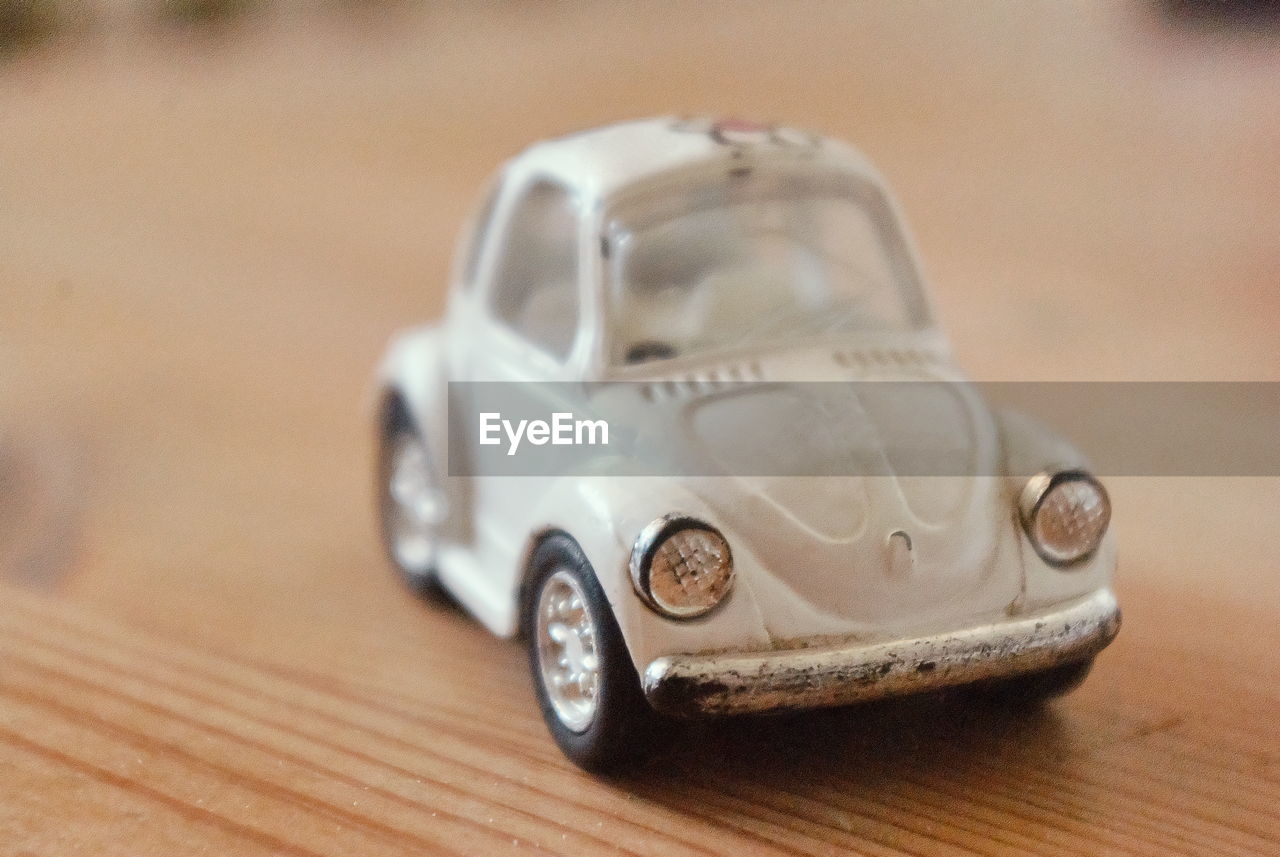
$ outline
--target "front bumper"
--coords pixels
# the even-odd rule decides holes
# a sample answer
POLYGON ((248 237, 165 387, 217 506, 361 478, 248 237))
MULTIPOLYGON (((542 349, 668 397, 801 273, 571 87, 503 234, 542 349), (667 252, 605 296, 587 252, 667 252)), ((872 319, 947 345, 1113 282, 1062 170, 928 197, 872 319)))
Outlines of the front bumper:
POLYGON ((1032 672, 1094 656, 1114 638, 1120 626, 1120 612, 1112 591, 1104 588, 1084 597, 1039 613, 995 620, 960 630, 892 642, 765 652, 663 656, 648 664, 642 679, 645 696, 658 712, 683 717, 794 710, 833 706, 1032 672))

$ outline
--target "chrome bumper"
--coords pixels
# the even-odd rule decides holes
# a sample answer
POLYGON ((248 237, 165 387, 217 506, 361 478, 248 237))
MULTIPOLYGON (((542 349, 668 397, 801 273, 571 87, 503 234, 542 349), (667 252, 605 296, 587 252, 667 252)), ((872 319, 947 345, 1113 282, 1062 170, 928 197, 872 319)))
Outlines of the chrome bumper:
POLYGON ((1032 672, 1090 657, 1106 646, 1117 634, 1121 615, 1112 591, 1103 588, 1090 595, 1040 613, 997 620, 969 628, 918 638, 844 647, 828 647, 766 652, 663 656, 650 663, 642 675, 643 690, 651 705, 661 713, 684 717, 808 709, 838 705, 1032 672))

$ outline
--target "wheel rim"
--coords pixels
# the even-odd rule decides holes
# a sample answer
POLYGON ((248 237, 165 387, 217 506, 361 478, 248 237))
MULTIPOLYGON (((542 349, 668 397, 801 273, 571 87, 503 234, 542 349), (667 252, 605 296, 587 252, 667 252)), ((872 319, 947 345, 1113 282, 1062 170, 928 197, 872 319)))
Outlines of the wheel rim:
POLYGON ((597 711, 600 680, 595 624, 587 607, 586 595, 579 581, 566 570, 558 570, 547 579, 540 592, 537 607, 537 652, 543 687, 560 722, 573 732, 583 732, 589 727, 597 711))
POLYGON ((437 527, 443 512, 438 493, 433 483, 425 447, 415 435, 402 431, 393 442, 387 488, 391 506, 388 524, 392 550, 397 561, 404 569, 416 573, 425 573, 434 563, 437 540, 437 527))

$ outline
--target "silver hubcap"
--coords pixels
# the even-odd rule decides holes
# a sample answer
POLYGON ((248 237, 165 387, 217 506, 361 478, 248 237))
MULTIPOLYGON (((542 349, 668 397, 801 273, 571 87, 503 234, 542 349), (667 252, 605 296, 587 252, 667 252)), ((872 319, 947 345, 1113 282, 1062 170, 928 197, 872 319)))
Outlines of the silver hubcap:
POLYGON ((434 562, 437 541, 436 532, 443 510, 439 496, 432 482, 426 450, 420 440, 406 431, 395 439, 392 453, 388 487, 392 507, 389 525, 393 550, 396 559, 402 567, 411 572, 422 573, 430 569, 434 562))
POLYGON ((537 652, 543 686, 559 720, 572 731, 583 732, 589 727, 596 713, 599 693, 599 660, 596 645, 596 629, 586 605, 586 597, 578 581, 568 571, 558 570, 547 579, 540 592, 537 607, 537 652))

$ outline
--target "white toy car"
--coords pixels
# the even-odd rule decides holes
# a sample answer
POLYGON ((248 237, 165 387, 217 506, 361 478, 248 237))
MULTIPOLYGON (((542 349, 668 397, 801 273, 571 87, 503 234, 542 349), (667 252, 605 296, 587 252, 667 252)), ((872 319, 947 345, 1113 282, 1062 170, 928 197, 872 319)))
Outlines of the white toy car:
MULTIPOLYGON (((1119 610, 1109 585, 1115 562, 1108 496, 1073 449, 1027 419, 992 410, 965 385, 930 314, 909 240, 882 181, 858 153, 839 143, 782 127, 667 118, 620 124, 537 144, 505 165, 470 229, 442 323, 406 331, 393 342, 380 372, 380 511, 389 555, 410 582, 441 586, 494 633, 527 639, 534 682, 548 726, 565 754, 585 768, 598 770, 645 753, 682 717, 806 709, 963 684, 1010 688, 1039 697, 1072 688, 1119 629, 1119 610), (674 414, 667 439, 708 465, 693 472, 638 473, 633 458, 602 450, 591 465, 532 475, 472 472, 463 465, 478 444, 513 438, 494 413, 475 415, 471 398, 485 381, 524 385, 553 414, 591 413, 593 398, 611 390, 674 414), (896 469, 892 439, 938 426, 972 467, 961 474, 930 475, 896 469), (953 421, 936 422, 866 391, 882 381, 948 384, 953 421), (749 429, 754 447, 710 446, 699 433, 706 419, 749 429), (847 420, 811 405, 812 383, 849 384, 847 420), (878 464, 867 472, 830 465, 845 447, 878 464)), ((528 424, 520 435, 535 452, 566 426, 528 424)))

